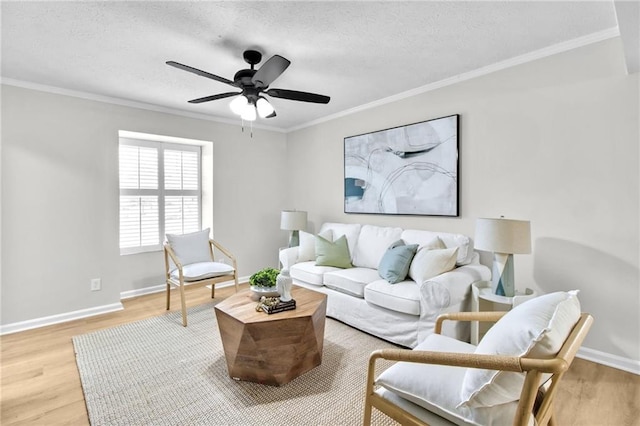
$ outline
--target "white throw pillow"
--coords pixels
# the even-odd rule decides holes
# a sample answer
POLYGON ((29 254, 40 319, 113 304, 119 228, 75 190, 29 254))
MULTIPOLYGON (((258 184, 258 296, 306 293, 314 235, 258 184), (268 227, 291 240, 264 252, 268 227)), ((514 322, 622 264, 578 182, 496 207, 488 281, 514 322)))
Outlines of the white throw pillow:
MULTIPOLYGON (((300 242, 298 250, 298 256, 296 262, 315 261, 316 257, 316 252, 315 248, 316 240, 315 235, 308 233, 304 231, 299 231, 299 237, 300 242)), ((320 236, 329 241, 333 241, 331 229, 317 234, 320 236)))
POLYGON ((364 267, 372 269, 377 269, 383 256, 391 244, 399 240, 402 232, 401 228, 374 226, 372 225, 363 225, 359 234, 353 256, 353 265, 357 267, 364 267))
MULTIPOLYGON (((551 293, 531 299, 514 308, 490 328, 475 350, 476 354, 515 356, 552 357, 557 353, 580 317, 581 311, 576 291, 551 293)), ((489 407, 518 400, 524 383, 524 373, 519 373, 469 368, 466 373, 461 392, 461 406, 476 407, 489 407)))
POLYGON ((200 262, 210 262, 212 261, 209 249, 209 236, 210 228, 203 229, 205 230, 184 234, 166 234, 167 240, 181 264, 184 265, 200 262))
POLYGON ((406 244, 419 244, 420 248, 430 243, 435 237, 440 238, 446 248, 459 247, 458 253, 457 264, 462 265, 469 264, 472 260, 474 255, 473 244, 472 240, 467 235, 439 232, 435 232, 423 230, 419 230, 405 229, 402 233, 401 237, 406 244))
POLYGON ((434 277, 451 270, 455 267, 457 257, 458 247, 448 248, 429 248, 432 247, 441 247, 445 245, 438 238, 437 241, 418 250, 412 261, 409 271, 409 277, 417 283, 421 283, 434 277))

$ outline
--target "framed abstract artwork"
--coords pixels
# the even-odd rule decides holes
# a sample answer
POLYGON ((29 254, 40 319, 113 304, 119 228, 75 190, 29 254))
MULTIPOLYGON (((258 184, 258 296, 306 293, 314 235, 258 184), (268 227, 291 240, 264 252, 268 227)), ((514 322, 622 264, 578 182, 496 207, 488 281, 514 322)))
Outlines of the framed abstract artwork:
POLYGON ((458 216, 458 150, 459 116, 458 114, 417 123, 344 138, 344 212, 349 213, 404 215, 458 216))

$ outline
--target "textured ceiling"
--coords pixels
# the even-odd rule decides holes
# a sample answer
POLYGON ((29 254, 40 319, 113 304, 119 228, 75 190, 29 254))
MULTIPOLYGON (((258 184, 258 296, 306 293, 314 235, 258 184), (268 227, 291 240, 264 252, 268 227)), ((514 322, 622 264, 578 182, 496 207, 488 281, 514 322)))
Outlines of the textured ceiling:
POLYGON ((228 109, 229 98, 192 106, 186 100, 233 90, 230 86, 167 66, 165 61, 174 60, 231 79, 236 71, 246 67, 241 54, 247 47, 261 50, 265 59, 277 53, 291 60, 291 65, 272 87, 313 92, 332 96, 328 106, 271 98, 279 116, 259 122, 274 128, 288 129, 371 102, 560 43, 617 27, 613 2, 432 2, 247 2, 155 1, 93 2, 3 2, 1 6, 2 32, 2 78, 156 105, 203 115, 237 120, 228 109))

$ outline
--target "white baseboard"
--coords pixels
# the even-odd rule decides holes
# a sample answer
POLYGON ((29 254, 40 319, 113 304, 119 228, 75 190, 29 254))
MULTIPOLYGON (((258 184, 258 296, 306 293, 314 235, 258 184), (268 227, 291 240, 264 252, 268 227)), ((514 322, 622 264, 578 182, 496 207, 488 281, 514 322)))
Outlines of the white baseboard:
POLYGON ((600 351, 584 347, 581 347, 578 351, 576 355, 579 358, 628 372, 638 375, 640 375, 640 361, 615 355, 600 351))
POLYGON ((165 283, 160 285, 152 286, 139 289, 132 290, 126 291, 120 293, 120 299, 123 300, 132 298, 144 295, 156 293, 164 291, 166 287, 165 283))
MULTIPOLYGON (((121 310, 125 309, 121 302, 112 304, 85 309, 24 321, 4 325, 0 325, 0 335, 10 334, 70 321, 121 310)), ((165 284, 148 287, 140 289, 121 292, 120 296, 121 300, 154 293, 160 292, 165 290, 165 284)), ((216 285, 217 288, 230 286, 234 285, 234 281, 226 281, 216 285)), ((239 282, 248 282, 249 276, 245 277, 239 277, 239 282)))
MULTIPOLYGON (((156 293, 161 292, 166 290, 166 285, 164 284, 159 285, 121 292, 120 295, 121 300, 127 299, 144 295, 156 293)), ((234 281, 232 280, 216 284, 216 288, 228 287, 234 285, 234 281)), ((248 282, 249 276, 245 277, 239 277, 238 279, 239 283, 248 282)))
POLYGON ((55 315, 24 321, 3 325, 0 325, 0 335, 9 334, 61 323, 89 317, 116 311, 124 309, 123 304, 119 302, 112 304, 89 308, 55 315))

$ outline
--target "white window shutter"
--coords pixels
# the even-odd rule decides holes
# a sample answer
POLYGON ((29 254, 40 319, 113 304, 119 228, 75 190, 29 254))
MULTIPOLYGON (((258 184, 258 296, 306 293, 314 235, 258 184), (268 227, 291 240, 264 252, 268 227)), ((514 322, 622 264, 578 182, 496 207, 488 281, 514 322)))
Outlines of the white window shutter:
POLYGON ((200 148, 188 145, 182 146, 157 142, 120 140, 120 247, 123 254, 159 249, 166 233, 180 234, 197 231, 201 229, 200 148))

